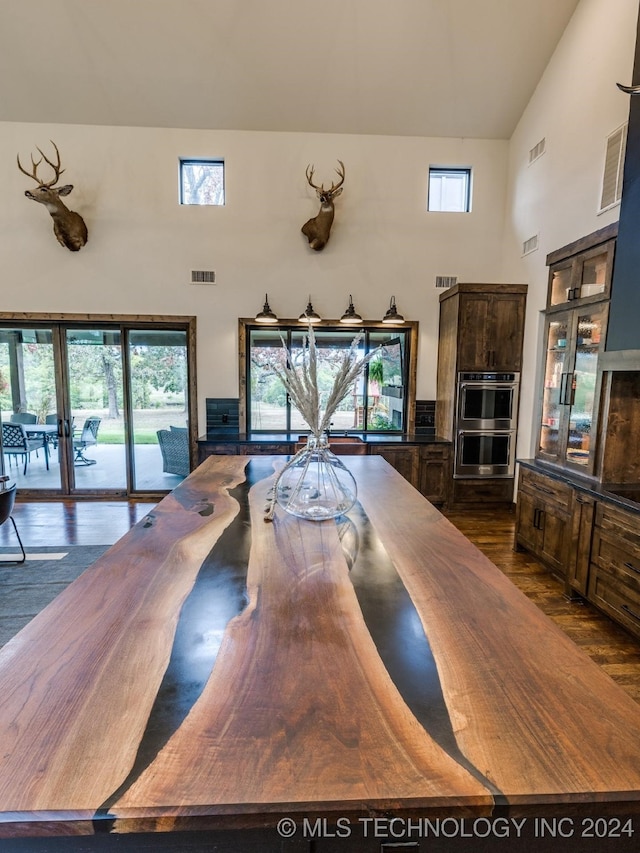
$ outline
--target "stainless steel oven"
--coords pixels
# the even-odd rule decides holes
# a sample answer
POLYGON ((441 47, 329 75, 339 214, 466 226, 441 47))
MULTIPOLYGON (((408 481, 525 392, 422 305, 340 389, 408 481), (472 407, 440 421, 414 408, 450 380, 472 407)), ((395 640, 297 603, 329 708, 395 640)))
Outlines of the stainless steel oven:
POLYGON ((516 429, 519 388, 519 373, 478 373, 462 372, 458 374, 456 420, 457 429, 482 430, 507 430, 516 429))
POLYGON ((454 471, 454 478, 488 478, 513 477, 515 467, 515 450, 519 392, 519 373, 477 372, 460 372, 458 376, 456 400, 456 417, 454 471))
POLYGON ((496 431, 482 431, 460 430, 456 432, 454 478, 477 478, 486 477, 497 478, 514 476, 516 430, 496 431))

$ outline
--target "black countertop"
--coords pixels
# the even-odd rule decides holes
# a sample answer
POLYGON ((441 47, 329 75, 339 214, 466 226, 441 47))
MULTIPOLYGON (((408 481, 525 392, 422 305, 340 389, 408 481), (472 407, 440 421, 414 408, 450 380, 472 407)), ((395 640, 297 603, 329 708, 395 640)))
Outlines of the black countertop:
POLYGON ((640 483, 621 484, 611 483, 602 483, 569 470, 561 469, 534 459, 518 459, 517 462, 524 467, 541 473, 559 481, 567 483, 583 493, 588 494, 598 500, 610 502, 640 514, 640 483))
MULTIPOLYGON (((306 437, 306 433, 302 431, 270 433, 254 432, 249 433, 227 432, 208 432, 198 438, 198 443, 247 444, 245 443, 288 444, 299 442, 301 436, 306 437)), ((368 444, 395 444, 402 445, 443 444, 450 445, 451 441, 434 436, 418 434, 378 433, 372 433, 333 431, 328 438, 340 439, 346 437, 359 439, 368 444)))

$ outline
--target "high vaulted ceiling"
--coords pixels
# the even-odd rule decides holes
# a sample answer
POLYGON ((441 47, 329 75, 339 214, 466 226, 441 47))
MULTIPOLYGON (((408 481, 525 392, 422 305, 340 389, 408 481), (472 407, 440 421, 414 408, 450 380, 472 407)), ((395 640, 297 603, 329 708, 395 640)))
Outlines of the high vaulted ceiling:
POLYGON ((579 0, 275 0, 0 0, 0 121, 432 136, 509 139, 579 0))

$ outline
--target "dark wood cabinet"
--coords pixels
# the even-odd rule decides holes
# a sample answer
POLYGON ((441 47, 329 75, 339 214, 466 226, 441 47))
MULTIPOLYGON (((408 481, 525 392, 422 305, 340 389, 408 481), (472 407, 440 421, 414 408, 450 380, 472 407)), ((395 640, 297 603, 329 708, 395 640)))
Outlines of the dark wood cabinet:
POLYGON ((451 461, 450 446, 442 444, 424 445, 419 448, 418 489, 432 504, 443 505, 449 502, 449 485, 451 478, 451 461))
POLYGON ((596 502, 594 498, 574 490, 572 499, 571 514, 572 521, 570 549, 570 555, 567 568, 567 591, 570 596, 574 591, 582 596, 587 597, 591 551, 592 535, 596 502))
POLYGON ((571 540, 572 521, 571 510, 573 489, 568 485, 536 472, 521 468, 518 486, 515 541, 516 546, 521 546, 532 552, 553 571, 565 578, 568 570, 571 540))
POLYGON ((636 498, 627 498, 629 502, 622 505, 614 494, 570 472, 549 475, 530 459, 520 466, 517 502, 515 548, 525 548, 537 557, 551 570, 564 579, 566 595, 570 598, 584 598, 640 639, 640 505, 635 503, 636 498))
POLYGON ((472 291, 460 293, 459 328, 463 333, 459 334, 457 367, 458 371, 491 370, 521 371, 522 345, 524 329, 525 301, 521 293, 483 292, 472 291))
POLYGON ((583 304, 609 298, 610 294, 613 270, 613 258, 615 250, 618 222, 604 228, 549 254, 546 259, 549 269, 549 280, 547 309, 559 306, 570 307, 578 301, 583 304))
MULTIPOLYGON (((347 439, 337 437, 333 449, 339 455, 363 454, 370 455, 380 455, 432 503, 440 505, 446 504, 449 499, 449 486, 451 478, 451 448, 448 442, 393 442, 356 442, 349 444, 347 439)), ((283 441, 241 441, 235 442, 208 440, 201 439, 198 446, 198 463, 213 455, 292 455, 299 445, 283 438, 283 441)))
POLYGON ((437 380, 436 435, 450 440, 454 440, 457 375, 460 371, 495 370, 519 372, 521 368, 527 285, 458 283, 440 296, 440 314, 437 380))
POLYGON ((416 445, 402 446, 395 444, 384 445, 382 444, 369 445, 369 454, 376 455, 380 455, 416 488, 419 487, 418 477, 419 463, 419 449, 416 445))
MULTIPOLYGON (((460 372, 498 372, 518 374, 521 370, 527 288, 524 284, 458 283, 440 296, 440 316, 437 379, 436 432, 438 436, 451 441, 454 447, 454 461, 457 456, 459 428, 457 424, 458 376, 460 372)), ((456 471, 455 460, 452 466, 453 481, 449 489, 453 504, 513 503, 514 477, 469 477, 467 471, 456 471)), ((510 440, 515 447, 515 430, 510 440)))
POLYGON ((601 501, 596 507, 588 586, 588 599, 635 635, 640 638, 640 515, 601 501))
POLYGON ((607 333, 610 287, 612 275, 616 225, 597 232, 547 256, 549 277, 542 371, 539 441, 536 456, 544 461, 591 475, 595 474, 598 452, 597 432, 601 395, 602 373, 599 368, 607 333))

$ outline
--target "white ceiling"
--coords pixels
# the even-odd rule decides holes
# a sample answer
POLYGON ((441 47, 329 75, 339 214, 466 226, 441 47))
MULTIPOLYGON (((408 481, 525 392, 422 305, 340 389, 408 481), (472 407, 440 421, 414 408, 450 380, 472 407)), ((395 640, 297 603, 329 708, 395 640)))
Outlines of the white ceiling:
POLYGON ((579 0, 312 0, 0 0, 0 121, 431 136, 509 139, 579 0))

